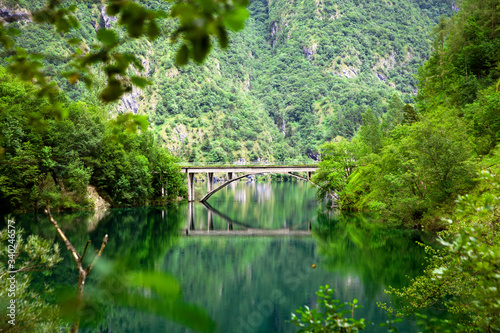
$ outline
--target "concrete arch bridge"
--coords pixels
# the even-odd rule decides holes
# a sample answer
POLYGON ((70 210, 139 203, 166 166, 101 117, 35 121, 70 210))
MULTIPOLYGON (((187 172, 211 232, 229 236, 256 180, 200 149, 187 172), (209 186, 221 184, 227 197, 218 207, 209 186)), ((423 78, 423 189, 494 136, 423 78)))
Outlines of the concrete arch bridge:
POLYGON ((201 202, 205 202, 215 193, 234 181, 241 179, 250 175, 269 173, 286 174, 311 183, 315 186, 319 187, 318 185, 311 182, 310 179, 312 173, 318 169, 318 165, 296 166, 272 166, 260 165, 256 166, 243 165, 239 166, 197 166, 181 167, 181 172, 188 174, 188 201, 191 202, 195 201, 194 180, 194 175, 197 173, 205 173, 207 176, 207 192, 200 200, 201 202), (213 186, 213 177, 214 173, 227 173, 227 180, 219 186, 215 188, 213 186), (296 175, 297 172, 303 172, 307 173, 307 178, 296 175))

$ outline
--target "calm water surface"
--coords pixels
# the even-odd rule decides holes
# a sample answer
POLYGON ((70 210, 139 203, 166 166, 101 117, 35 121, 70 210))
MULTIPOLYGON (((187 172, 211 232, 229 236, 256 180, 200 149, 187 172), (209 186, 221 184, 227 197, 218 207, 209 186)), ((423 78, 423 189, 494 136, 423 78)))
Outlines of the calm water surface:
MULTIPOLYGON (((124 262, 135 269, 150 270, 168 273, 174 276, 181 286, 184 300, 204 309, 217 324, 217 333, 253 332, 264 333, 298 331, 289 321, 291 312, 303 305, 315 307, 317 287, 327 284, 335 289, 335 298, 346 302, 356 298, 363 307, 355 312, 355 318, 363 317, 377 324, 366 326, 365 332, 386 332, 377 325, 386 320, 385 313, 376 307, 376 302, 391 302, 390 298, 383 292, 389 285, 399 287, 408 282, 407 276, 413 276, 421 272, 424 255, 420 247, 414 243, 420 237, 410 232, 390 231, 361 217, 325 213, 315 200, 315 190, 301 182, 246 183, 240 182, 219 192, 209 200, 209 208, 197 202, 189 208, 188 202, 168 207, 112 210, 97 223, 97 218, 89 224, 89 213, 62 214, 57 217, 76 248, 82 249, 89 238, 97 246, 107 232, 110 236, 103 263, 124 262), (280 229, 288 234, 280 236, 268 236, 265 231, 280 229), (252 227, 262 232, 260 236, 245 236, 252 227), (304 236, 310 225, 313 232, 304 236)), ((110 301, 115 293, 98 294, 101 302, 88 312, 93 320, 92 327, 83 328, 82 332, 192 332, 160 316, 136 310, 137 304, 130 303, 119 306, 110 301)), ((38 283, 49 282, 58 290, 76 284, 77 277, 73 261, 67 256, 50 279, 40 276, 38 283)), ((55 231, 42 216, 25 215, 17 217, 25 228, 32 232, 56 239, 55 231)), ((85 292, 91 295, 98 292, 97 286, 103 282, 102 273, 98 269, 90 274, 85 292)), ((410 321, 399 324, 399 332, 417 332, 417 326, 410 321)))

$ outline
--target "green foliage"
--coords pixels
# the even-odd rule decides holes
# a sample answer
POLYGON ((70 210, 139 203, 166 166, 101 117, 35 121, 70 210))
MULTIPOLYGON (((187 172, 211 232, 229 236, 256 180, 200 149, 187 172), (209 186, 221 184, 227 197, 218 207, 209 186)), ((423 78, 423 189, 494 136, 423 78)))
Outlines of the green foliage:
POLYGON ((499 293, 498 289, 500 274, 499 232, 498 227, 500 201, 499 196, 500 183, 497 177, 486 171, 482 171, 480 178, 482 182, 482 191, 476 194, 459 197, 457 201, 457 209, 452 219, 448 221, 450 228, 446 231, 441 233, 440 241, 444 248, 437 250, 427 247, 426 249, 431 256, 429 265, 423 275, 415 278, 410 286, 400 289, 391 288, 390 292, 400 298, 401 304, 401 313, 407 315, 429 308, 440 308, 444 305, 447 310, 455 315, 456 320, 431 320, 428 315, 420 314, 420 318, 431 326, 439 326, 439 331, 456 332, 495 332, 500 330, 499 293))
POLYGON ((462 135, 466 130, 465 125, 461 119, 448 110, 441 109, 437 112, 430 114, 423 120, 415 123, 411 126, 396 126, 391 132, 379 154, 359 155, 360 165, 349 180, 343 199, 344 207, 362 211, 366 209, 383 212, 386 217, 402 221, 409 226, 413 226, 428 214, 444 203, 451 203, 452 199, 472 186, 471 177, 473 170, 472 163, 468 162, 470 151, 468 139, 462 135))
POLYGON ((402 124, 409 125, 418 121, 419 119, 418 113, 416 111, 414 107, 409 104, 406 104, 403 108, 403 118, 401 122, 402 124))
POLYGON ((491 57, 499 52, 500 47, 497 42, 494 17, 498 15, 498 7, 492 2, 485 3, 475 0, 460 1, 460 6, 469 10, 461 10, 449 19, 441 19, 435 31, 434 52, 419 74, 420 87, 416 106, 404 103, 394 94, 380 129, 379 123, 373 113, 368 111, 363 115, 363 124, 355 141, 358 146, 355 156, 358 166, 348 179, 339 201, 343 209, 379 211, 386 217, 410 227, 441 229, 446 227, 437 216, 445 212, 451 212, 453 199, 470 191, 474 186, 472 179, 478 167, 478 160, 493 151, 498 141, 498 114, 499 96, 495 86, 499 76, 497 65, 491 57), (484 50, 480 53, 469 54, 473 50, 484 50))
MULTIPOLYGON (((215 332, 216 325, 203 308, 184 301, 180 284, 177 279, 167 273, 161 272, 144 270, 138 271, 119 263, 105 262, 100 264, 100 267, 96 267, 97 283, 96 287, 86 291, 84 313, 91 314, 82 318, 82 327, 92 327, 99 324, 103 314, 112 308, 132 308, 150 314, 163 317, 186 327, 196 332, 207 333, 215 332)), ((66 320, 71 319, 75 314, 71 306, 74 299, 70 298, 58 300, 65 306, 66 311, 62 313, 66 320)))
POLYGON ((33 276, 39 270, 48 277, 52 275, 50 271, 61 259, 58 246, 37 236, 31 235, 26 238, 22 229, 16 226, 14 219, 9 222, 10 227, 0 230, 0 241, 3 245, 0 251, 0 261, 5 264, 0 267, 0 302, 1 306, 0 315, 1 322, 0 329, 4 332, 55 332, 65 327, 60 319, 59 309, 56 305, 46 302, 43 296, 52 295, 53 291, 51 287, 45 284, 43 294, 35 291, 32 286, 33 276), (15 299, 15 326, 8 323, 12 318, 8 317, 9 311, 10 299, 15 299), (8 240, 14 240, 17 245, 15 253, 8 253, 9 245, 15 245, 8 240), (15 256, 14 269, 8 269, 7 263, 15 256), (14 291, 9 291, 13 276, 15 283, 14 291), (15 235, 12 239, 11 232, 15 235))
POLYGON ((500 112, 498 112, 498 107, 500 104, 500 93, 496 90, 494 86, 492 86, 478 93, 478 98, 472 103, 465 108, 465 113, 467 117, 471 119, 474 144, 474 148, 479 156, 486 155, 493 150, 496 145, 500 142, 500 112))
POLYGON ((404 104, 397 93, 394 93, 390 101, 387 111, 384 115, 384 119, 382 125, 382 129, 386 132, 392 130, 397 124, 401 124, 403 119, 403 110, 404 104))
MULTIPOLYGON (((337 193, 341 193, 347 184, 348 178, 356 167, 354 144, 342 137, 337 137, 334 141, 324 144, 321 148, 321 154, 322 158, 318 165, 319 166, 319 170, 313 174, 312 181, 320 186, 318 190, 318 196, 323 197, 337 193)), ((336 195, 337 199, 340 195, 336 195)))
POLYGON ((368 109, 362 116, 363 121, 363 125, 359 128, 359 135, 361 143, 367 148, 365 154, 374 153, 379 153, 381 149, 382 145, 382 135, 379 122, 370 109, 368 109))
POLYGON ((500 44, 498 36, 498 31, 500 8, 496 0, 481 1, 469 0, 461 0, 459 4, 460 10, 450 19, 441 21, 435 32, 435 51, 425 65, 419 72, 420 89, 418 98, 420 111, 424 111, 440 104, 462 107, 474 101, 478 92, 496 83, 500 74, 497 67, 500 53, 500 44))
POLYGON ((322 313, 316 309, 311 309, 306 306, 295 311, 301 316, 299 317, 292 312, 291 322, 301 328, 297 333, 346 332, 358 332, 364 329, 366 324, 364 319, 354 320, 354 310, 361 307, 358 303, 358 299, 354 299, 351 303, 341 303, 339 300, 333 299, 334 290, 325 285, 321 287, 316 293, 319 305, 322 309, 322 313), (351 314, 350 318, 343 317, 346 314, 351 314), (347 305, 349 309, 342 309, 347 305))
MULTIPOLYGON (((405 0, 393 4, 380 0, 363 3, 356 1, 331 1, 315 5, 303 0, 295 4, 281 0, 270 3, 259 0, 251 1, 246 10, 247 1, 219 1, 215 3, 195 0, 169 3, 157 0, 141 1, 67 1, 57 4, 49 13, 56 13, 76 3, 77 11, 60 16, 62 20, 78 19, 79 29, 72 29, 62 36, 55 34, 52 26, 23 22, 7 24, 5 34, 11 26, 22 32, 22 37, 6 36, 27 51, 28 58, 19 63, 26 68, 36 61, 45 67, 36 67, 40 75, 47 74, 74 100, 89 101, 93 104, 102 100, 119 100, 120 109, 147 116, 154 130, 172 153, 179 157, 198 161, 220 159, 221 148, 225 151, 223 158, 227 160, 285 160, 293 158, 318 158, 318 146, 339 135, 347 138, 353 136, 361 123, 362 113, 369 107, 378 118, 389 108, 389 101, 396 91, 405 103, 412 103, 417 84, 413 77, 417 68, 431 53, 427 35, 440 16, 451 14, 450 2, 434 0, 427 1, 405 0), (45 58, 32 60, 28 55, 42 52, 45 58), (209 139, 213 143, 204 152, 199 148, 209 139), (189 59, 205 62, 200 66, 186 64, 189 59), (213 36, 218 39, 218 45, 212 45, 213 36), (88 92, 85 85, 97 87, 88 92)), ((21 1, 15 3, 31 11, 44 10, 38 2, 21 1)), ((116 114, 115 104, 108 103, 108 109, 116 114)), ((14 3, 9 0, 7 5, 12 8, 14 3)))
POLYGON ((0 133, 4 150, 0 166, 0 202, 4 210, 20 209, 25 210, 37 210, 44 206, 44 202, 48 199, 57 207, 64 209, 88 207, 87 188, 90 185, 96 186, 100 194, 116 205, 128 205, 145 204, 161 196, 162 185, 171 198, 184 194, 183 178, 175 164, 176 159, 167 152, 159 147, 152 133, 147 130, 146 117, 126 114, 108 121, 101 109, 82 103, 61 102, 61 110, 68 116, 63 120, 57 120, 46 106, 51 105, 45 99, 34 96, 35 88, 3 73, 0 76, 0 92, 1 118, 0 133), (119 130, 125 126, 126 131, 119 130))
MULTIPOLYGON (((222 1, 215 3, 204 1, 175 1, 168 12, 161 10, 152 10, 133 1, 110 0, 106 2, 105 12, 116 20, 125 32, 126 36, 122 36, 113 29, 102 28, 96 31, 95 37, 100 44, 93 44, 91 48, 83 47, 84 39, 73 36, 73 29, 80 28, 79 17, 76 13, 77 9, 92 4, 100 4, 100 1, 92 1, 88 4, 74 1, 49 0, 45 6, 41 8, 32 4, 29 9, 35 22, 39 24, 46 23, 55 27, 57 33, 61 33, 72 52, 66 60, 68 63, 72 58, 72 69, 58 74, 67 78, 72 85, 82 79, 89 88, 93 82, 93 65, 99 65, 106 76, 106 86, 101 92, 100 97, 103 102, 117 101, 124 93, 132 92, 132 86, 144 87, 147 82, 146 78, 129 75, 134 70, 143 71, 143 65, 133 53, 117 51, 120 45, 133 39, 146 38, 151 42, 164 34, 169 35, 174 44, 180 37, 183 42, 177 54, 178 64, 185 64, 191 59, 199 63, 203 61, 211 49, 211 36, 219 37, 220 44, 224 49, 228 44, 228 35, 227 28, 234 30, 241 30, 248 15, 246 0, 236 1, 222 1), (178 26, 166 32, 161 30, 163 26, 159 21, 166 18, 176 20, 178 26)), ((34 60, 25 49, 18 47, 10 59, 8 70, 24 80, 39 85, 40 95, 49 97, 56 112, 58 108, 56 99, 57 91, 55 83, 47 80, 40 61, 34 60)), ((2 21, 0 25, 0 43, 5 50, 11 50, 16 43, 12 36, 19 32, 2 21)), ((51 39, 58 39, 57 35, 51 39)))

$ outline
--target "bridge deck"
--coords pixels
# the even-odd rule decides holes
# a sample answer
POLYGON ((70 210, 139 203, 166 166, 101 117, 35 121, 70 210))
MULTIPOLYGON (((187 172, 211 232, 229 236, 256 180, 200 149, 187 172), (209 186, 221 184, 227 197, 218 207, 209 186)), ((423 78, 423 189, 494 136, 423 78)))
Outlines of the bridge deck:
POLYGON ((314 172, 319 168, 316 166, 219 166, 221 167, 213 166, 198 166, 196 167, 181 167, 181 172, 186 173, 226 173, 230 172, 257 173, 272 173, 295 172, 314 172))
POLYGON ((299 237, 311 237, 311 232, 307 230, 291 230, 287 229, 267 230, 258 229, 236 230, 185 230, 181 233, 185 236, 283 236, 283 235, 299 237))

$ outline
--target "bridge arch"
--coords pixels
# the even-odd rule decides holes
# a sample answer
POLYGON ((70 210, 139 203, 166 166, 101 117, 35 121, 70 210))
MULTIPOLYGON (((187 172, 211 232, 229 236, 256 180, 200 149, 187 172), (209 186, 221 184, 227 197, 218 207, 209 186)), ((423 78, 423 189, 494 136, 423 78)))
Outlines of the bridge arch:
POLYGON ((243 175, 230 179, 223 183, 219 186, 206 194, 200 200, 200 202, 204 203, 205 202, 214 194, 231 183, 240 179, 247 177, 251 175, 267 173, 282 174, 284 174, 292 176, 298 179, 306 181, 319 188, 321 187, 308 179, 294 174, 290 172, 279 172, 273 171, 275 172, 269 172, 247 173, 243 175))

